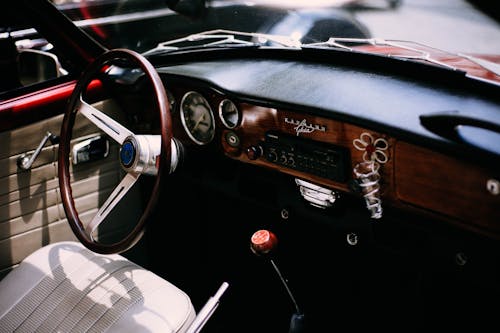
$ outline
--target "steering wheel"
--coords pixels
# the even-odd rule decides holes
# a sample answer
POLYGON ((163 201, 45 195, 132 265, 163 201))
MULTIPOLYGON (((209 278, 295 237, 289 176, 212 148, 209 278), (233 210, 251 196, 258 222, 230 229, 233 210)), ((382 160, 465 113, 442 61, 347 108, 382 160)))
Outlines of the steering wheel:
POLYGON ((58 173, 63 205, 70 226, 76 236, 86 247, 95 252, 106 254, 123 252, 129 249, 139 241, 143 234, 146 221, 152 212, 158 199, 162 176, 166 170, 171 171, 171 167, 175 166, 177 158, 175 145, 172 141, 172 129, 170 107, 165 89, 159 76, 152 64, 141 55, 133 51, 124 49, 115 49, 106 52, 94 60, 82 74, 81 78, 77 82, 69 101, 62 124, 60 137, 58 161, 58 173), (76 210, 71 188, 69 167, 70 145, 73 127, 78 111, 120 145, 119 161, 126 174, 119 184, 112 192, 93 218, 86 226, 82 223, 76 210), (124 60, 141 68, 145 77, 152 85, 155 96, 156 107, 159 114, 161 135, 136 135, 124 126, 83 100, 83 95, 92 81, 118 60, 124 60), (98 226, 104 221, 106 217, 136 182, 141 175, 147 175, 155 178, 153 189, 142 215, 129 233, 114 243, 105 244, 97 241, 93 235, 98 226))

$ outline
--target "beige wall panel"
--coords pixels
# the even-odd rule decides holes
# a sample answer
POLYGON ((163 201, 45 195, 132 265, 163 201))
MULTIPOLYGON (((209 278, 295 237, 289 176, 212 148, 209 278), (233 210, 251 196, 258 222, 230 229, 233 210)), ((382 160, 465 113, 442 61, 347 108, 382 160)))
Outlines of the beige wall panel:
POLYGON ((30 215, 34 212, 40 210, 44 210, 51 206, 57 204, 58 199, 57 190, 55 189, 47 191, 43 188, 38 194, 27 197, 22 200, 13 202, 6 205, 0 207, 0 223, 4 223, 9 221, 11 219, 16 218, 21 216, 30 215))
POLYGON ((28 255, 40 247, 56 241, 69 240, 76 240, 67 222, 65 221, 58 221, 42 228, 38 228, 10 238, 6 240, 0 241, 0 252, 3 254, 10 254, 0 256, 0 266, 2 269, 7 268, 13 265, 13 263, 18 263, 28 255))
POLYGON ((0 224, 0 239, 3 240, 7 238, 12 237, 24 232, 44 226, 57 221, 61 219, 60 212, 58 205, 54 205, 43 210, 39 210, 32 214, 26 215, 9 220, 0 224))
MULTIPOLYGON (((63 114, 34 124, 0 133, 0 206, 0 279, 27 255, 44 245, 61 240, 76 239, 67 223, 61 201, 57 176, 57 162, 58 146, 47 142, 41 153, 35 161, 31 170, 23 171, 17 168, 17 160, 19 155, 32 152, 37 148, 47 131, 59 135, 63 114)), ((118 161, 119 146, 110 139, 110 154, 106 159, 74 166, 70 163, 73 196, 82 221, 87 222, 94 217, 101 204, 106 200, 124 175, 118 161)), ((124 228, 123 223, 136 222, 136 216, 140 216, 139 189, 130 192, 132 199, 120 206, 121 211, 111 214, 116 216, 110 221, 105 221, 107 232, 124 228)), ((99 134, 99 129, 83 117, 78 115, 73 132, 72 144, 99 134)), ((96 106, 118 120, 116 108, 112 103, 100 103, 96 106)))

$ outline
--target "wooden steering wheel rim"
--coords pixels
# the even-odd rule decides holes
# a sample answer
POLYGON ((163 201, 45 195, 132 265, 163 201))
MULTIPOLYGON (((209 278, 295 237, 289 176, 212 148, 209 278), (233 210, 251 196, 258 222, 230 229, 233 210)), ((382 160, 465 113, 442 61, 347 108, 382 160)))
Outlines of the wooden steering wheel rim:
POLYGON ((159 76, 152 64, 137 52, 125 49, 114 49, 104 53, 93 61, 83 73, 81 78, 77 82, 66 109, 61 128, 58 161, 58 176, 63 206, 70 226, 75 235, 84 246, 95 252, 104 254, 119 253, 126 251, 136 244, 143 235, 146 222, 153 210, 159 197, 164 172, 170 172, 172 131, 170 107, 165 89, 159 76), (71 188, 69 167, 70 145, 73 127, 78 109, 76 109, 82 94, 87 88, 91 81, 97 77, 111 62, 120 59, 126 60, 138 65, 152 85, 155 94, 156 104, 160 116, 161 136, 161 152, 158 165, 158 171, 150 198, 139 221, 125 237, 115 243, 105 244, 94 241, 87 234, 76 210, 71 188))

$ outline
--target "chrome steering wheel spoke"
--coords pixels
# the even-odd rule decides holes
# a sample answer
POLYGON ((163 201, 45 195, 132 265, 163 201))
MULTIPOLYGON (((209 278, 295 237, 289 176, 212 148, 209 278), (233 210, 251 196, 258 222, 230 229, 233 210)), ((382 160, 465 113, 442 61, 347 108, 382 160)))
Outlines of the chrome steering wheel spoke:
POLYGON ((95 242, 94 233, 107 216, 113 209, 121 200, 137 181, 140 175, 139 173, 128 172, 125 176, 103 204, 89 224, 85 227, 85 231, 90 238, 95 242))
POLYGON ((84 101, 81 97, 76 107, 79 112, 118 143, 122 145, 126 138, 134 135, 131 131, 107 115, 84 101))

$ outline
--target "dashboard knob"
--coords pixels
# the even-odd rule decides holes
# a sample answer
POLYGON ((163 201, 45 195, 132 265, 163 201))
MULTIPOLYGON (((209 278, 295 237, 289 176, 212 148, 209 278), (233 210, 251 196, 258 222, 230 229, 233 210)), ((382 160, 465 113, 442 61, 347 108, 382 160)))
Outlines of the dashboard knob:
POLYGON ((267 153, 267 156, 266 156, 269 161, 273 162, 277 162, 278 160, 278 155, 274 149, 270 149, 267 153))
POLYGON ((247 148, 245 152, 246 152, 247 157, 251 160, 255 160, 262 156, 263 150, 261 146, 259 145, 255 146, 251 146, 247 148))
POLYGON ((277 238, 274 233, 270 231, 261 229, 257 231, 252 235, 251 240, 251 249, 255 254, 260 255, 264 255, 269 253, 276 247, 278 242, 277 238))

